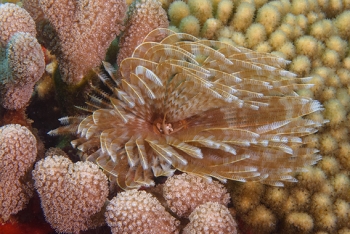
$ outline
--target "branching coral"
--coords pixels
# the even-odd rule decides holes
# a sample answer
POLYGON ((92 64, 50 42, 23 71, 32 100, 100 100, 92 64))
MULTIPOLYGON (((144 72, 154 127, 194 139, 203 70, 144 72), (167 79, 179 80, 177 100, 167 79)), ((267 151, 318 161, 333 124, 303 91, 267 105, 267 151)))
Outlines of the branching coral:
POLYGON ((131 56, 135 48, 141 43, 145 36, 154 29, 161 27, 165 29, 169 25, 167 16, 165 11, 158 0, 135 0, 129 7, 127 20, 126 21, 127 23, 119 44, 120 48, 118 54, 117 63, 119 66, 123 59, 131 56))
POLYGON ((198 234, 203 233, 207 234, 212 233, 226 233, 237 234, 237 225, 235 221, 229 211, 226 207, 218 203, 212 202, 208 202, 204 204, 197 207, 191 214, 189 218, 190 222, 184 229, 183 234, 198 234))
POLYGON ((36 35, 35 23, 27 11, 18 6, 14 4, 7 3, 5 4, 1 4, 0 7, 0 44, 1 47, 5 47, 13 34, 17 32, 27 32, 35 37, 36 35))
POLYGON ((5 48, 0 48, 0 61, 3 65, 0 69, 0 76, 2 76, 2 83, 0 88, 1 94, 1 105, 8 109, 19 109, 25 107, 31 97, 35 83, 40 79, 44 71, 44 56, 40 45, 34 37, 28 33, 18 32, 13 35, 5 48))
POLYGON ((27 11, 14 4, 7 3, 0 5, 0 13, 1 11, 0 19, 1 17, 0 24, 0 46, 4 48, 9 40, 10 40, 11 36, 17 32, 27 32, 31 34, 35 37, 36 36, 35 23, 34 21, 27 11))
POLYGON ((235 221, 231 215, 228 209, 223 205, 218 203, 212 202, 208 202, 199 206, 193 211, 189 217, 190 223, 184 228, 183 233, 186 234, 199 234, 220 233, 224 233, 237 234, 237 225, 235 221))
POLYGON ((207 202, 216 202, 225 205, 229 204, 230 197, 225 188, 221 184, 216 181, 209 182, 200 177, 193 175, 184 173, 182 174, 173 176, 167 179, 163 187, 163 195, 167 202, 168 207, 175 213, 180 217, 188 217, 196 207, 203 204, 207 202))
MULTIPOLYGON (((299 183, 287 184, 285 188, 280 188, 265 186, 259 183, 231 183, 224 186, 231 190, 230 186, 234 184, 233 202, 239 218, 244 221, 253 232, 260 233, 327 233, 349 233, 349 188, 350 148, 348 132, 350 115, 349 74, 350 65, 349 42, 349 1, 334 0, 330 1, 300 0, 290 0, 272 1, 260 0, 250 1, 212 0, 212 10, 205 15, 192 16, 188 4, 181 1, 175 1, 185 9, 179 17, 174 9, 172 17, 169 10, 170 21, 181 30, 195 31, 200 37, 211 38, 237 46, 244 46, 259 52, 269 52, 293 61, 287 68, 298 75, 312 76, 309 82, 315 86, 297 91, 301 97, 319 99, 327 111, 310 113, 306 118, 317 123, 322 123, 324 119, 330 119, 329 124, 319 133, 302 138, 303 143, 302 147, 319 148, 324 160, 316 166, 307 167, 308 171, 302 171, 297 177, 299 183), (245 186, 256 189, 241 189, 245 186)), ((83 138, 75 142, 89 156, 102 146, 107 160, 114 152, 117 141, 108 142, 95 128, 105 132, 101 126, 116 117, 100 118, 102 111, 94 108, 109 110, 115 115, 121 109, 129 117, 144 120, 144 116, 138 117, 140 106, 152 106, 147 109, 159 117, 158 121, 143 121, 141 127, 133 122, 115 125, 121 129, 115 135, 123 131, 127 132, 136 125, 136 131, 141 132, 139 136, 147 132, 156 133, 157 139, 161 139, 166 147, 170 147, 178 154, 183 155, 183 150, 167 143, 169 138, 185 135, 193 129, 184 127, 175 133, 176 124, 169 121, 172 117, 166 111, 154 108, 155 101, 148 98, 143 83, 137 84, 135 76, 118 78, 115 83, 106 77, 103 73, 99 73, 110 87, 119 89, 106 94, 97 90, 98 96, 92 95, 89 109, 94 112, 88 126, 83 126, 82 119, 76 118, 76 122, 68 127, 76 127, 81 124, 81 131, 78 135, 83 138), (136 103, 134 108, 125 107, 125 102, 118 95, 121 91, 127 93, 129 98, 136 103), (140 94, 147 104, 138 104, 135 95, 140 94), (92 140, 97 142, 93 148, 85 148, 92 140), (113 98, 117 99, 123 105, 114 105, 113 98), (148 123, 153 127, 149 130, 145 127, 148 123)), ((111 167, 122 168, 120 182, 127 178, 134 183, 134 176, 143 173, 140 138, 133 139, 123 132, 126 139, 121 145, 125 152, 116 156, 118 164, 114 163, 111 167), (130 155, 134 157, 130 164, 126 158, 130 155)), ((176 167, 168 166, 175 161, 175 154, 170 153, 162 158, 148 142, 144 141, 148 161, 148 169, 153 166, 151 159, 171 174, 176 167)), ((133 73, 140 78, 144 78, 151 91, 158 96, 156 89, 143 73, 137 73, 136 68, 131 66, 133 73)), ((204 159, 188 160, 188 165, 199 162, 200 167, 208 158, 208 152, 212 150, 201 151, 204 159)), ((194 64, 190 59, 180 59, 172 54, 162 59, 171 58, 194 64)), ((191 72, 202 78, 202 73, 187 66, 185 72, 191 72)), ((40 31, 39 38, 49 35, 56 35, 54 31, 40 31)), ((197 141, 184 143, 202 149, 206 148, 197 141)), ((251 152, 251 159, 241 161, 249 162, 262 159, 251 152)), ((263 78, 263 82, 274 82, 275 76, 263 78)), ((203 90, 198 94, 207 97, 208 93, 203 94, 204 87, 199 88, 195 85, 195 90, 203 90)), ((258 112, 265 109, 261 107, 256 111, 252 111, 253 115, 259 118, 258 112)), ((169 101, 169 88, 162 100, 169 101)), ((183 106, 193 101, 192 97, 182 102, 183 106)), ((250 143, 250 147, 256 147, 260 142, 250 143)), ((196 61, 202 65, 204 60, 197 57, 196 61)), ((236 169, 241 163, 232 164, 232 169, 236 169)), ((218 81, 210 87, 216 87, 223 82, 218 81)), ((57 38, 53 36, 51 46, 55 44, 57 38)), ((212 47, 223 54, 222 48, 212 47)), ((122 67, 129 66, 130 62, 124 62, 122 67)), ((186 90, 181 90, 181 98, 189 95, 182 95, 186 90)), ((247 102, 246 97, 239 96, 243 101, 247 102)), ((207 98, 207 102, 219 98, 207 98)), ((152 72, 161 77, 156 69, 152 72)), ((41 108, 33 110, 40 114, 41 108)), ((295 86, 296 90, 306 86, 295 86)), ((265 156, 266 150, 258 154, 265 156)), ((217 81, 210 76, 210 82, 217 81)), ((145 185, 139 182, 136 187, 145 185)), ((219 148, 214 152, 223 152, 219 148)), ((209 169, 215 172, 215 166, 209 169)), ((253 52, 247 52, 251 57, 253 52)), ((242 110, 247 106, 236 109, 242 110)), ((209 155, 213 158, 218 155, 209 155)), ((162 7, 169 4, 170 0, 162 7)), ((175 81, 169 80, 169 84, 175 81)), ((265 97, 271 97, 265 93, 265 97)), ((25 2, 36 2, 29 0, 25 2)))
POLYGON ((178 233, 177 227, 180 223, 168 213, 155 197, 144 191, 130 190, 119 194, 113 198, 107 206, 105 215, 107 224, 111 227, 113 234, 122 233, 147 233, 151 234, 164 233, 164 234, 171 233, 178 233))
POLYGON ((44 56, 40 45, 35 38, 36 33, 34 21, 26 11, 19 7, 13 4, 5 4, 0 6, 0 83, 1 105, 8 109, 18 109, 22 108, 28 103, 33 91, 33 87, 40 78, 44 71, 44 56))
POLYGON ((0 127, 0 142, 1 146, 0 155, 0 219, 7 220, 11 214, 15 214, 24 208, 32 194, 32 184, 30 184, 26 174, 31 168, 37 155, 36 139, 32 133, 25 127, 15 124, 11 124, 0 127))
POLYGON ((44 20, 40 15, 39 9, 41 9, 45 17, 50 23, 53 28, 43 27, 43 30, 48 29, 48 32, 42 31, 43 34, 47 33, 51 34, 52 44, 50 48, 57 57, 59 62, 59 67, 64 81, 71 84, 78 84, 91 68, 99 65, 104 58, 107 49, 113 39, 121 32, 126 10, 126 4, 124 0, 101 0, 97 1, 71 0, 59 1, 40 0, 36 1, 29 1, 34 4, 25 4, 31 13, 35 13, 38 20, 44 20))
POLYGON ((221 180, 260 181, 275 185, 283 185, 282 181, 295 181, 291 174, 306 165, 313 164, 320 159, 316 149, 305 147, 302 137, 314 133, 321 122, 308 120, 301 117, 322 109, 318 101, 298 96, 293 89, 310 86, 299 82, 305 82, 304 78, 296 78, 294 74, 282 69, 287 61, 269 54, 258 53, 216 41, 200 40, 188 34, 178 34, 165 29, 159 29, 151 32, 141 45, 136 48, 132 56, 124 60, 120 66, 121 79, 109 78, 99 71, 100 78, 114 93, 107 94, 96 89, 101 98, 92 96, 87 110, 93 113, 86 117, 65 117, 60 121, 69 125, 52 131, 48 134, 75 133, 79 136, 77 140, 72 141, 72 145, 82 151, 88 153, 87 160, 94 161, 109 174, 116 177, 119 185, 123 188, 135 188, 153 185, 152 172, 155 176, 172 175, 175 169, 200 175, 207 178, 211 176, 221 180), (159 43, 151 42, 154 38, 165 34, 169 35, 159 43))
POLYGON ((102 224, 98 222, 98 212, 100 212, 107 198, 108 192, 108 185, 107 178, 98 167, 98 166, 90 162, 78 162, 73 164, 69 159, 63 156, 49 156, 42 160, 36 163, 35 168, 32 173, 35 181, 35 187, 40 197, 43 210, 47 221, 59 232, 74 233, 94 227, 102 224))

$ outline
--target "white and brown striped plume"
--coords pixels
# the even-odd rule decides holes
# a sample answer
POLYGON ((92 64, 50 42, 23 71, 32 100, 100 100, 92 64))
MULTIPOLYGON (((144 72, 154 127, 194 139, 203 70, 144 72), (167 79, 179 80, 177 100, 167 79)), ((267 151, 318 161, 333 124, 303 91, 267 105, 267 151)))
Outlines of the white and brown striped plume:
POLYGON ((98 70, 98 76, 111 91, 110 95, 95 88, 96 94, 87 102, 90 115, 82 117, 66 117, 61 119, 66 126, 53 130, 49 134, 58 134, 73 131, 79 138, 71 142, 73 146, 89 155, 84 159, 94 161, 119 183, 122 188, 135 188, 154 185, 153 176, 171 176, 176 169, 208 178, 213 177, 220 180, 257 181, 279 186, 283 185, 283 181, 294 181, 293 172, 301 170, 304 166, 313 164, 321 158, 317 153, 317 149, 306 147, 302 137, 315 133, 322 123, 309 120, 304 116, 323 109, 318 101, 299 96, 294 90, 311 87, 307 82, 309 78, 297 78, 296 75, 283 69, 288 61, 270 54, 258 53, 244 48, 232 46, 218 41, 202 40, 187 34, 173 32, 166 29, 156 29, 150 33, 136 49, 131 57, 123 60, 118 71, 120 77, 116 78, 109 64, 104 63, 105 71, 98 70), (161 35, 165 38, 159 42, 152 42, 161 35))

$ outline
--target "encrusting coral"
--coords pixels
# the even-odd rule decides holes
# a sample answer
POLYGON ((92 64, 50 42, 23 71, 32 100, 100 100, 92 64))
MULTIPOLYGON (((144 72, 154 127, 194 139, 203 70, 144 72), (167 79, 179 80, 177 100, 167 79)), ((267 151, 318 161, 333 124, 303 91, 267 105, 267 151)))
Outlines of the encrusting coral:
POLYGON ((53 228, 59 232, 74 233, 98 226, 102 224, 98 215, 107 199, 108 191, 108 185, 107 178, 97 165, 90 162, 82 162, 72 163, 66 156, 53 155, 55 156, 48 156, 44 159, 36 163, 35 168, 32 173, 35 181, 35 187, 41 199, 41 204, 46 220, 50 223, 53 228))
POLYGON ((230 197, 223 185, 216 181, 208 181, 200 177, 190 174, 184 173, 180 175, 175 175, 168 178, 163 186, 163 195, 167 202, 167 206, 169 207, 171 211, 175 213, 180 217, 188 217, 196 207, 203 204, 207 202, 216 202, 223 205, 227 205, 230 201, 230 197))
POLYGON ((49 21, 51 25, 41 26, 42 30, 41 34, 48 34, 46 37, 52 41, 46 43, 49 48, 57 57, 59 62, 59 67, 63 80, 70 84, 77 84, 81 82, 83 78, 91 68, 99 65, 103 59, 109 46, 112 41, 123 29, 123 25, 126 9, 126 5, 125 0, 100 0, 96 1, 72 0, 59 1, 41 0, 31 1, 25 5, 30 13, 37 15, 32 17, 37 20, 37 24, 42 24, 44 20, 49 21), (38 17, 41 13, 45 17, 38 17))
POLYGON ((35 37, 36 36, 35 23, 28 13, 23 9, 13 4, 6 4, 0 5, 0 87, 1 105, 8 109, 19 109, 25 107, 31 97, 35 83, 40 79, 44 71, 44 55, 40 45, 35 37))
POLYGON ((273 55, 255 52, 216 41, 200 40, 188 34, 178 34, 166 29, 158 29, 151 32, 135 50, 132 57, 123 60, 119 69, 122 78, 109 77, 101 71, 97 71, 101 80, 110 88, 113 94, 108 94, 95 88, 97 96, 92 96, 87 108, 82 109, 93 113, 85 117, 65 117, 60 119, 65 126, 49 132, 50 135, 68 133, 78 134, 78 139, 71 142, 73 146, 86 153, 84 159, 95 162, 107 172, 111 177, 115 177, 121 188, 136 188, 154 185, 153 176, 171 176, 175 169, 185 172, 193 173, 207 178, 214 177, 224 181, 228 179, 242 181, 258 181, 279 186, 283 185, 283 181, 295 181, 291 174, 307 165, 311 165, 320 159, 316 149, 303 146, 303 136, 313 133, 324 122, 312 121, 301 117, 323 109, 318 101, 298 96, 293 89, 311 87, 302 83, 309 79, 296 78, 294 74, 282 69, 287 61, 273 55), (159 43, 150 41, 163 35, 167 36, 159 43))
POLYGON ((30 170, 37 156, 37 142, 34 136, 26 127, 16 124, 11 124, 0 127, 0 142, 1 146, 0 155, 0 219, 7 220, 11 214, 15 214, 26 206, 33 192, 33 186, 30 182, 30 178, 27 174, 30 170))
POLYGON ((110 226, 113 234, 124 233, 147 233, 151 234, 164 233, 179 233, 177 229, 179 222, 167 212, 157 199, 150 194, 144 191, 128 190, 120 193, 110 201, 110 202, 107 206, 105 215, 107 224, 110 226))

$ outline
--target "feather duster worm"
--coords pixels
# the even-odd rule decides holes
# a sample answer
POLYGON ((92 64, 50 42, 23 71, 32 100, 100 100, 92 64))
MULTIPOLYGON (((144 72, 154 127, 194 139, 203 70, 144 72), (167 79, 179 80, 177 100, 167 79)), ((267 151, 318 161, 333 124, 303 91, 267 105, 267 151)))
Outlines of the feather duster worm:
POLYGON ((173 32, 166 29, 156 29, 150 33, 136 49, 131 57, 123 60, 119 70, 121 77, 117 79, 111 71, 111 65, 104 63, 107 73, 100 70, 96 71, 104 84, 112 91, 110 95, 94 87, 97 96, 92 94, 86 110, 92 113, 86 117, 63 117, 60 122, 68 125, 49 132, 49 134, 74 133, 80 137, 71 144, 88 155, 83 159, 95 162, 123 188, 136 188, 154 185, 153 176, 171 176, 176 169, 184 172, 196 174, 209 179, 213 177, 223 181, 227 179, 241 181, 258 181, 282 187, 284 181, 296 181, 292 173, 318 161, 322 157, 317 154, 318 150, 306 147, 302 137, 314 133, 322 123, 306 119, 305 115, 321 110, 322 106, 318 101, 298 96, 293 90, 312 87, 307 82, 309 78, 296 78, 296 75, 283 69, 288 61, 270 54, 258 53, 244 48, 232 46, 218 41, 202 40, 187 34, 173 32), (151 42, 163 35, 165 38, 159 42, 151 42))

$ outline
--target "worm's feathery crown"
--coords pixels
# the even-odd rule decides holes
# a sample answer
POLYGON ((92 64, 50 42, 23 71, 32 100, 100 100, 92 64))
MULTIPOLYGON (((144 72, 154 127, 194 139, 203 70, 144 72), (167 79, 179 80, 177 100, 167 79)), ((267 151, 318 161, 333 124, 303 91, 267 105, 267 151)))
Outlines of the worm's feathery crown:
POLYGON ((113 76, 110 65, 104 63, 109 75, 99 70, 98 75, 105 85, 111 89, 112 95, 95 88, 97 95, 92 95, 85 110, 90 111, 90 115, 82 117, 63 117, 60 122, 68 125, 49 132, 49 134, 74 133, 80 137, 71 144, 88 155, 84 159, 94 161, 116 180, 122 188, 135 188, 154 185, 152 176, 171 176, 175 169, 208 178, 213 177, 223 181, 227 179, 242 181, 261 181, 273 185, 282 186, 284 181, 296 181, 293 177, 293 172, 300 170, 306 165, 315 164, 321 157, 316 149, 306 147, 302 137, 317 132, 316 128, 322 124, 302 117, 323 109, 318 101, 298 96, 294 90, 311 87, 307 82, 309 78, 296 78, 296 75, 283 69, 288 61, 270 54, 258 53, 245 48, 235 47, 218 41, 202 40, 187 34, 173 32, 166 29, 156 29, 150 33, 136 49, 131 57, 123 60, 120 66, 121 79, 113 76))

